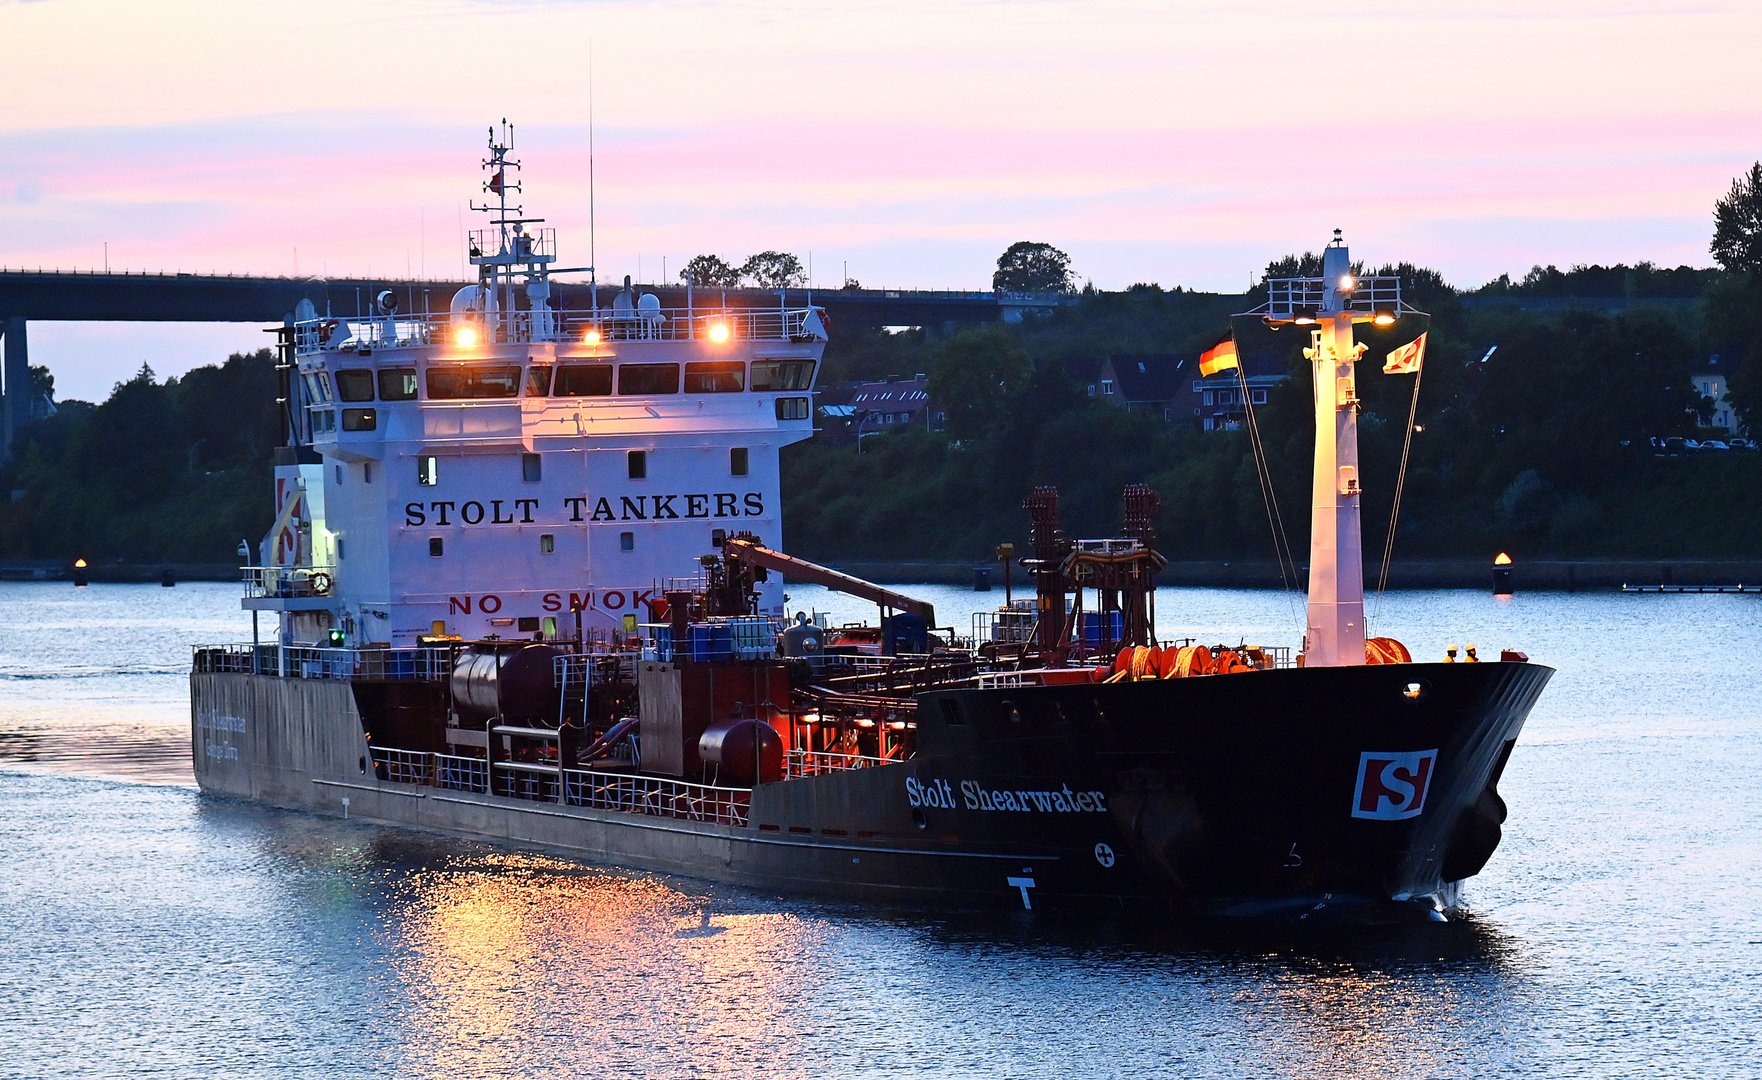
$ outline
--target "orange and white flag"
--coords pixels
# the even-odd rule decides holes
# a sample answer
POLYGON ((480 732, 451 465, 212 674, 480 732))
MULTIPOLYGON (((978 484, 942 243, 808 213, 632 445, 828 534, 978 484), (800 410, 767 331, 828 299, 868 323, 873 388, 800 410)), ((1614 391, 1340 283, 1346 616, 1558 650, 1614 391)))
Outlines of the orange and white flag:
POLYGON ((1412 342, 1387 354, 1383 372, 1387 374, 1416 373, 1421 369, 1428 334, 1423 333, 1412 342))

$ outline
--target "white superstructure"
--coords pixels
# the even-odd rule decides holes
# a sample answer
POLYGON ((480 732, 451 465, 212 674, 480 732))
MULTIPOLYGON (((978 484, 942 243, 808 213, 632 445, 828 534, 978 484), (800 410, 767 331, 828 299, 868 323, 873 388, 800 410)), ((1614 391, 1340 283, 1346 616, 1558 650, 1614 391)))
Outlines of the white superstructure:
MULTIPOLYGON (((810 392, 826 338, 823 313, 813 306, 730 310, 696 303, 670 310, 626 284, 607 306, 563 311, 552 305, 553 234, 506 201, 520 186, 509 178, 508 138, 492 136, 484 190, 495 196, 489 228, 470 234, 480 284, 459 289, 445 313, 401 312, 398 291, 380 292, 370 313, 347 319, 302 306, 284 337, 290 439, 276 460, 276 520, 247 576, 246 608, 279 613, 284 644, 413 644, 420 636, 570 637, 577 628, 615 633, 652 618, 646 605, 669 580, 693 577, 721 532, 749 531, 781 547, 779 450, 812 434, 810 392)), ((763 585, 764 609, 782 614, 779 582, 763 585)))

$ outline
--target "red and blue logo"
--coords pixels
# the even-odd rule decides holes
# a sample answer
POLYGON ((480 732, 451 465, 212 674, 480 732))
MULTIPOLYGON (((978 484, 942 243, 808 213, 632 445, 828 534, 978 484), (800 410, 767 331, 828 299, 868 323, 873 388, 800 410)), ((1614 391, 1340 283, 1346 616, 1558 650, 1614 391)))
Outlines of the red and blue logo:
POLYGON ((1351 817, 1379 820, 1403 820, 1418 816, 1423 810, 1437 755, 1437 749, 1411 752, 1363 752, 1361 756, 1351 817))

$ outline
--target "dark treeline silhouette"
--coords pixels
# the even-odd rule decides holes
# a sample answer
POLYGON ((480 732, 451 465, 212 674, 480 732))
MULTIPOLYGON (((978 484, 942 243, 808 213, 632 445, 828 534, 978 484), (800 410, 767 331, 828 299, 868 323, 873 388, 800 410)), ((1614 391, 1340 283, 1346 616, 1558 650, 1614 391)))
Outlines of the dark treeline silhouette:
MULTIPOLYGON (((1655 457, 1648 438, 1695 434, 1708 409, 1689 379, 1711 354, 1724 350, 1734 398, 1745 411, 1762 400, 1762 273, 1692 270, 1705 283, 1702 304, 1535 313, 1517 306, 1469 304, 1434 271, 1405 265, 1371 271, 1400 274, 1408 302, 1433 314, 1396 556, 1518 555, 1704 557, 1762 555, 1762 452, 1655 457)), ((1106 536, 1119 530, 1121 485, 1145 481, 1161 491, 1160 546, 1174 558, 1271 558, 1274 546, 1246 432, 1202 432, 1191 418, 1127 412, 1085 392, 1107 354, 1199 352, 1214 342, 1230 314, 1256 305, 1261 295, 1224 296, 1140 285, 1120 294, 1085 291, 1051 314, 1016 325, 832 336, 821 382, 926 371, 946 430, 904 429, 865 437, 860 455, 848 441, 814 439, 784 450, 785 544, 810 558, 983 559, 998 541, 1024 542, 1023 496, 1035 484, 1057 484, 1070 533, 1106 536)), ((99 405, 73 401, 26 427, 0 477, 0 556, 154 562, 232 560, 240 538, 256 542, 271 522, 270 450, 278 440, 273 360, 266 350, 161 381, 145 368, 99 405)), ((1257 410, 1285 529, 1300 557, 1306 543, 1312 424, 1303 331, 1261 331, 1250 321, 1243 333, 1265 335, 1292 375, 1257 410)), ((1381 375, 1380 358, 1405 330, 1369 335, 1360 381, 1366 551, 1378 552, 1388 523, 1413 377, 1381 375)), ((1268 276, 1306 272, 1315 256, 1292 256, 1269 265, 1268 276)), ((1598 267, 1564 272, 1588 281, 1598 267)))
POLYGON ((198 367, 181 377, 159 381, 145 364, 135 378, 117 385, 105 403, 62 402, 55 414, 26 427, 13 446, 14 456, 1 475, 12 499, 0 506, 0 554, 13 557, 140 562, 216 562, 234 559, 241 538, 256 543, 271 523, 271 452, 279 436, 273 355, 266 350, 230 357, 223 365, 198 367))
MULTIPOLYGON (((1022 498, 1034 484, 1059 485, 1068 532, 1112 536, 1121 526, 1120 489, 1125 482, 1147 482, 1163 494, 1159 546, 1173 557, 1220 559, 1273 558, 1272 536, 1246 432, 1202 431, 1191 418, 1128 412, 1088 395, 1084 383, 1108 353, 1198 352, 1214 342, 1231 311, 1246 310, 1262 298, 1169 292, 1142 285, 1126 293, 1089 296, 1020 327, 983 327, 942 335, 912 333, 833 342, 826 371, 844 378, 927 370, 936 409, 948 412, 947 431, 901 430, 871 436, 856 447, 816 440, 784 450, 786 544, 809 557, 984 559, 996 542, 1025 540, 1022 498)), ((1408 302, 1434 314, 1396 548, 1397 557, 1519 555, 1706 557, 1762 554, 1762 535, 1748 525, 1762 508, 1762 453, 1656 458, 1649 438, 1694 434, 1709 410, 1689 378, 1711 351, 1697 310, 1639 308, 1615 316, 1584 310, 1537 314, 1506 307, 1470 307, 1432 270, 1398 265, 1408 302)), ((1260 331, 1251 321, 1243 334, 1266 334, 1292 375, 1257 411, 1285 530, 1300 555, 1306 549, 1313 423, 1302 330, 1260 331)), ((1363 333, 1370 348, 1359 366, 1366 550, 1381 552, 1415 378, 1381 374, 1382 354, 1413 333, 1363 333)), ((1302 273, 1317 258, 1292 256, 1269 265, 1268 276, 1302 273)))

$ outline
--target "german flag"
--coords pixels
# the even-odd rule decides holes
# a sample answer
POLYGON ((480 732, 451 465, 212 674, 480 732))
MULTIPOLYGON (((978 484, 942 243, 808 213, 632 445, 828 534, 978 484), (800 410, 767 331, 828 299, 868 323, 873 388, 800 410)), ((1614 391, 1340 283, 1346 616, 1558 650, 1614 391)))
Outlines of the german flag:
POLYGON ((1222 371, 1239 368, 1237 352, 1233 337, 1233 331, 1227 331, 1214 346, 1203 353, 1200 358, 1200 370, 1203 377, 1208 377, 1222 371))

